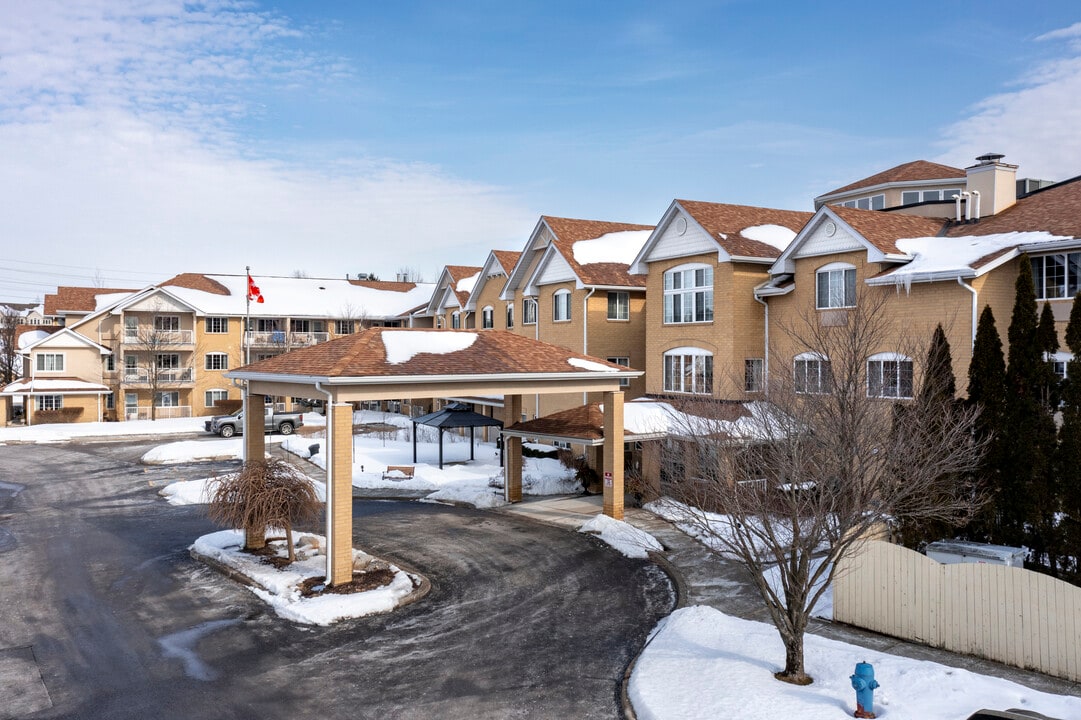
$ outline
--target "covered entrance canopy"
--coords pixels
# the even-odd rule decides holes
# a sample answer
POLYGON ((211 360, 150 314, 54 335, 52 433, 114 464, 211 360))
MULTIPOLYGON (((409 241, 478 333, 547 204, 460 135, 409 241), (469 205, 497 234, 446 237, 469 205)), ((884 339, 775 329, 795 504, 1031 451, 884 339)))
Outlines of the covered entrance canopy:
MULTIPOLYGON (((327 579, 333 586, 352 580, 352 403, 369 400, 502 395, 506 418, 520 418, 523 395, 602 392, 605 398, 604 513, 619 520, 623 514, 623 464, 613 462, 623 444, 623 398, 619 380, 639 377, 640 372, 501 330, 466 331, 371 328, 360 333, 263 360, 226 373, 226 377, 247 381, 245 403, 261 405, 265 395, 300 397, 327 401, 327 579)), ((505 445, 505 495, 509 502, 521 501, 521 437, 509 437, 505 445)), ((263 457, 265 447, 261 413, 246 412, 245 456, 263 457)))
POLYGON ((469 427, 470 433, 470 460, 474 460, 474 428, 492 426, 503 427, 503 422, 473 411, 464 403, 457 402, 446 406, 441 410, 412 419, 414 429, 413 436, 413 462, 417 463, 417 440, 416 425, 421 424, 438 428, 439 434, 439 468, 443 469, 443 434, 446 429, 456 429, 469 427))

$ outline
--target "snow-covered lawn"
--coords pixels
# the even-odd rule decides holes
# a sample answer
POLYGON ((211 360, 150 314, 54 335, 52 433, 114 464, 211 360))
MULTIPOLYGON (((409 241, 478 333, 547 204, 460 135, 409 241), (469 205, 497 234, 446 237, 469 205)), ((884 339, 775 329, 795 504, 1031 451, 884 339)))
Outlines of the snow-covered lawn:
POLYGON ((602 514, 598 514, 579 528, 579 532, 593 534, 597 536, 606 543, 626 556, 632 558, 647 558, 649 552, 663 552, 663 545, 647 532, 643 531, 624 521, 619 521, 602 514))
MULTIPOLYGON (((339 620, 387 612, 394 609, 419 586, 420 580, 393 565, 388 566, 394 574, 390 584, 371 590, 349 594, 326 594, 310 597, 301 597, 300 584, 309 578, 326 576, 326 557, 316 546, 323 547, 324 537, 312 534, 294 535, 298 544, 297 561, 279 570, 254 555, 242 552, 243 532, 236 530, 225 530, 199 537, 190 548, 197 553, 210 558, 241 574, 254 583, 249 589, 274 608, 275 612, 283 618, 306 624, 328 625, 339 620), (314 543, 305 544, 304 538, 313 539, 314 543)), ((371 559, 365 553, 353 550, 354 563, 360 558, 371 559)), ((286 555, 283 547, 279 554, 286 555)))
POLYGON ((180 418, 176 419, 142 420, 117 422, 62 423, 15 427, 0 427, 0 443, 15 442, 50 443, 88 437, 103 437, 144 436, 182 434, 203 431, 206 418, 180 418))
POLYGON ((1047 694, 1011 682, 934 663, 899 657, 812 635, 805 639, 806 669, 816 682, 803 687, 779 683, 772 675, 783 668, 784 648, 776 631, 771 625, 734 618, 709 607, 695 606, 678 610, 660 622, 635 667, 628 691, 639 720, 687 720, 723 718, 755 719, 794 718, 801 720, 842 720, 855 712, 855 695, 849 680, 857 662, 871 662, 881 687, 875 691, 875 711, 882 720, 964 719, 978 709, 1021 708, 1060 718, 1081 718, 1081 698, 1047 694))

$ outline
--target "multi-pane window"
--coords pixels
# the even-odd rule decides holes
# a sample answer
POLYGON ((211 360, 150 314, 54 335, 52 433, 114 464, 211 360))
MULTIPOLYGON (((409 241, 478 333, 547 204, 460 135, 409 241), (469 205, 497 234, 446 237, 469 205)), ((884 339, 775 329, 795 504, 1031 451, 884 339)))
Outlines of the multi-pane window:
MULTIPOLYGON (((630 362, 629 357, 623 357, 607 357, 607 361, 611 363, 625 367, 630 367, 630 362)), ((628 387, 630 384, 630 378, 621 378, 619 383, 621 387, 628 387)))
POLYGON ((763 392, 764 359, 760 358, 749 358, 745 360, 745 392, 752 393, 763 392))
POLYGON ((156 367, 159 369, 179 369, 180 365, 179 355, 174 353, 159 353, 156 357, 156 367))
POLYGON ((840 204, 846 207, 868 210, 882 210, 885 206, 885 194, 878 194, 872 196, 845 201, 840 204))
POLYGON ((154 317, 154 329, 157 331, 180 331, 180 320, 179 316, 163 316, 159 315, 154 317))
POLYGON ((569 321, 571 318, 571 295, 569 291, 565 290, 557 290, 553 296, 553 321, 569 321))
POLYGON ((225 353, 207 353, 205 359, 205 369, 210 370, 228 370, 228 355, 225 353))
POLYGON ((110 393, 105 396, 105 409, 110 410, 115 409, 115 397, 113 393, 110 393))
POLYGON ((210 408, 214 407, 219 401, 223 401, 228 399, 228 390, 214 389, 205 392, 205 407, 210 408))
POLYGON ((228 317, 205 317, 205 332, 212 334, 223 334, 228 332, 228 317))
POLYGON ((36 409, 40 411, 45 410, 57 410, 63 407, 63 395, 40 395, 36 397, 36 409))
POLYGON ((506 307, 506 328, 511 330, 514 326, 514 306, 512 303, 508 303, 506 307))
POLYGON ((354 321, 350 319, 338 319, 335 323, 335 331, 336 335, 346 335, 354 333, 354 321))
POLYGON ((294 318, 290 322, 290 328, 292 332, 299 333, 307 333, 312 332, 312 325, 310 320, 294 318))
POLYGON ((814 394, 828 393, 831 387, 832 379, 830 364, 828 360, 817 356, 797 356, 794 362, 794 388, 797 393, 814 394))
POLYGON ((460 312, 456 311, 452 313, 451 320, 451 325, 452 329, 461 329, 461 317, 460 312))
POLYGON ((664 323, 682 323, 705 322, 713 320, 713 268, 708 266, 671 269, 664 274, 664 323))
POLYGON ((873 356, 868 360, 867 369, 867 393, 869 397, 892 398, 913 398, 913 365, 911 359, 895 354, 887 353, 873 356))
POLYGON ((902 194, 902 204, 907 205, 922 202, 945 200, 949 200, 954 198, 961 193, 959 188, 945 189, 947 190, 904 191, 902 194))
POLYGON ((821 309, 855 307, 856 272, 854 267, 840 264, 831 264, 817 271, 816 276, 816 308, 821 309))
POLYGON ((180 404, 179 395, 179 391, 164 391, 155 394, 155 403, 156 407, 178 407, 180 404))
POLYGON ((279 330, 279 319, 275 318, 255 318, 255 330, 259 332, 271 332, 279 330))
POLYGON ((1081 252, 1061 253, 1030 258, 1037 299, 1074 298, 1081 289, 1081 252))
POLYGON ((494 309, 490 305, 482 309, 482 329, 490 329, 494 328, 494 309))
POLYGON ((61 353, 40 353, 36 355, 36 370, 39 372, 62 372, 65 368, 65 356, 61 353))
POLYGON ((629 320, 629 293, 624 291, 611 291, 607 293, 608 307, 607 320, 629 320))
POLYGON ((523 298, 523 324, 528 325, 536 324, 537 320, 537 303, 535 298, 523 298))
POLYGON ((681 348, 664 353, 664 389, 668 392, 711 394, 713 379, 713 360, 712 353, 698 348, 681 348))
POLYGON ((106 372, 111 372, 115 371, 115 356, 111 354, 105 356, 103 361, 104 363, 104 368, 106 372))

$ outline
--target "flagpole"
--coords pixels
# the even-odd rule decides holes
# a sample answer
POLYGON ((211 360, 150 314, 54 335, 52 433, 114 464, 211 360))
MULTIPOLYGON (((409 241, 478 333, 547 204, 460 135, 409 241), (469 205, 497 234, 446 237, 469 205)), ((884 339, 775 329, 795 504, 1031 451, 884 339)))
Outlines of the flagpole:
POLYGON ((250 308, 251 296, 250 285, 251 281, 250 270, 250 266, 246 266, 246 306, 244 331, 245 353, 245 364, 250 364, 250 308))

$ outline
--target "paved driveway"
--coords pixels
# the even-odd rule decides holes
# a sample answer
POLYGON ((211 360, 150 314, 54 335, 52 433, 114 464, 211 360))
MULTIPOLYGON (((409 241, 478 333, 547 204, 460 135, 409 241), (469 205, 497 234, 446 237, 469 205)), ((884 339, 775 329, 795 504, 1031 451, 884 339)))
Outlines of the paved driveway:
POLYGON ((0 498, 0 526, 11 533, 0 549, 0 713, 0 717, 152 718, 618 718, 622 674, 657 620, 670 610, 674 598, 666 577, 649 562, 627 560, 592 538, 505 515, 414 503, 356 502, 356 544, 425 574, 434 586, 426 599, 392 614, 343 623, 330 629, 301 627, 275 617, 251 593, 190 560, 186 548, 195 536, 213 529, 197 507, 170 507, 155 494, 158 487, 174 479, 201 477, 234 465, 143 467, 137 460, 150 445, 114 444, 0 446, 0 482, 12 485, 0 498))

